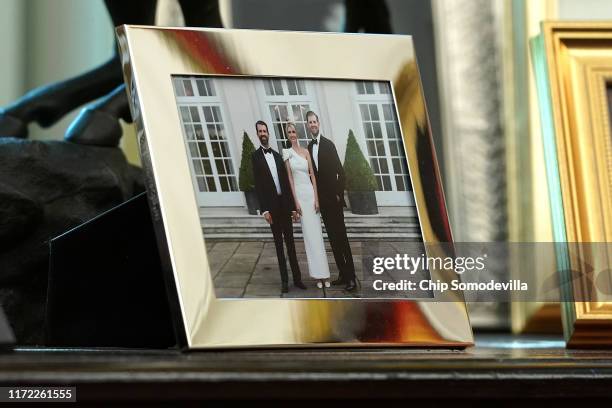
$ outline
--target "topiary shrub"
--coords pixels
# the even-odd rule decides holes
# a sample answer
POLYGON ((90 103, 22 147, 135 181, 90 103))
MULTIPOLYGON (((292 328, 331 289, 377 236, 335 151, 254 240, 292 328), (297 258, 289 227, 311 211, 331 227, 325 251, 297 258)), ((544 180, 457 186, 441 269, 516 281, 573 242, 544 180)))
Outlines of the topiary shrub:
POLYGON ((240 167, 239 172, 239 189, 244 192, 254 191, 255 187, 255 183, 252 164, 252 155, 255 150, 255 148, 248 135, 245 130, 243 135, 242 150, 242 155, 240 167))
POLYGON ((352 130, 349 130, 347 145, 344 163, 344 168, 347 191, 376 191, 378 187, 375 176, 372 169, 367 160, 364 156, 357 142, 352 130))

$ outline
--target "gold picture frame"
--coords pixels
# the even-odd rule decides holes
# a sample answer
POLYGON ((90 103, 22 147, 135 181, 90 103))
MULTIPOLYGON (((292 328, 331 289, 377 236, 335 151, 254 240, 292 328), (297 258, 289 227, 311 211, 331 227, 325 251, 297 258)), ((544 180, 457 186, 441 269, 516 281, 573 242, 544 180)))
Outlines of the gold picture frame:
MULTIPOLYGON (((391 35, 365 35, 216 29, 164 28, 141 26, 121 26, 117 30, 125 80, 137 132, 151 209, 172 305, 175 310, 177 333, 180 345, 188 349, 248 347, 298 347, 379 346, 464 347, 474 343, 462 292, 450 291, 429 300, 384 300, 254 299, 232 300, 216 299, 189 168, 189 161, 181 134, 181 126, 171 79, 172 75, 209 75, 231 77, 281 77, 389 81, 394 95, 424 244, 448 243, 452 240, 411 37, 391 35)), ((449 281, 454 277, 442 271, 431 270, 431 280, 449 281)))
POLYGON ((567 246, 561 245, 557 258, 562 291, 564 333, 569 347, 612 346, 612 304, 600 284, 610 280, 610 267, 612 259, 605 243, 612 242, 612 138, 607 90, 612 76, 612 24, 603 22, 543 22, 542 27, 542 39, 545 52, 554 135, 554 140, 544 141, 556 149, 556 158, 547 157, 547 161, 557 160, 558 172, 548 172, 549 183, 560 186, 560 196, 551 196, 556 240, 563 236, 567 246), (556 206, 561 208, 560 216, 554 217, 556 206), (604 275, 595 276, 593 271, 604 275))

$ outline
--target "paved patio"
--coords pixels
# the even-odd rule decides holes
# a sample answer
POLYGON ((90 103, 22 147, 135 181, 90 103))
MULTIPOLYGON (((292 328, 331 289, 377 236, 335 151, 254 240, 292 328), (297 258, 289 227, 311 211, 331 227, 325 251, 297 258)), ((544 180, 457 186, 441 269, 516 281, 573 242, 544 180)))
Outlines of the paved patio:
MULTIPOLYGON (((420 247, 413 242, 351 242, 353 256, 357 277, 361 284, 358 290, 351 292, 345 291, 342 286, 334 286, 320 289, 316 287, 316 281, 308 276, 308 266, 303 242, 296 240, 296 251, 304 284, 308 287, 306 291, 292 286, 290 266, 287 265, 289 276, 289 293, 282 294, 280 276, 274 243, 270 240, 266 241, 214 241, 210 239, 206 241, 208 256, 217 297, 222 298, 344 298, 381 297, 381 293, 373 290, 372 285, 373 280, 382 278, 372 273, 371 268, 373 256, 393 256, 398 253, 412 252, 417 256, 420 247)), ((326 242, 327 257, 332 281, 338 277, 338 271, 328 242, 326 242)), ((387 281, 392 280, 407 279, 403 274, 392 273, 385 277, 387 281)))

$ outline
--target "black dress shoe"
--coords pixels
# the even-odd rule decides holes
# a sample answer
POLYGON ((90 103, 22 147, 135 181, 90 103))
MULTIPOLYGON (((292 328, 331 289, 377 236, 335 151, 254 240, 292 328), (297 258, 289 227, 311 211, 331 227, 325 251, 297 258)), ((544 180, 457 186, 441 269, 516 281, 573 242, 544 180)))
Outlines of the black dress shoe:
POLYGON ((281 292, 283 293, 287 293, 289 292, 288 285, 287 283, 282 283, 282 287, 281 292))
POLYGON ((305 284, 304 286, 304 283, 300 281, 296 282, 294 282, 294 286, 303 290, 306 290, 307 288, 305 284))
POLYGON ((349 292, 353 291, 357 288, 357 284, 355 280, 353 279, 348 282, 344 289, 349 292))
POLYGON ((344 280, 345 279, 339 278, 331 282, 332 285, 337 286, 344 285, 348 283, 344 280))

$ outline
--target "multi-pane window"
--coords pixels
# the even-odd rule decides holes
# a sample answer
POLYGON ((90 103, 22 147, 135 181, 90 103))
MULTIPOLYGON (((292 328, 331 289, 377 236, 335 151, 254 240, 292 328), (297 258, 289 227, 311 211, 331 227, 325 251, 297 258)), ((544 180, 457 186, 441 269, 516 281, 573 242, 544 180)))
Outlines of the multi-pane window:
POLYGON ((295 123, 299 144, 304 147, 308 145, 309 140, 309 136, 307 132, 306 119, 306 114, 310 109, 308 104, 274 103, 275 104, 268 104, 272 121, 272 126, 274 130, 278 147, 278 151, 289 147, 286 131, 286 126, 289 121, 295 123))
POLYGON ((392 164, 392 171, 395 181, 397 191, 407 191, 412 190, 409 181, 409 175, 401 136, 398 122, 393 104, 382 104, 383 117, 389 146, 389 154, 392 164))
POLYGON ((173 79, 177 96, 182 97, 205 96, 203 97, 216 96, 216 94, 213 80, 204 78, 198 79, 177 77, 173 79))
POLYGON ((299 142, 303 147, 307 146, 310 137, 307 131, 306 120, 306 113, 310 110, 312 105, 308 95, 307 88, 304 80, 298 79, 264 79, 263 82, 266 98, 266 104, 270 113, 271 125, 270 133, 276 138, 278 150, 289 147, 288 140, 286 134, 286 126, 289 121, 295 124, 299 142))
POLYGON ((380 117, 377 104, 359 104, 368 154, 372 168, 377 180, 378 186, 380 191, 393 191, 387 158, 387 151, 383 136, 380 117))
POLYGON ((391 90, 388 82, 363 81, 356 84, 358 94, 364 96, 359 105, 368 156, 378 184, 379 191, 412 191, 399 125, 395 110, 391 97, 391 90))
POLYGON ((387 94, 391 94, 390 86, 388 82, 361 81, 359 81, 356 83, 358 95, 366 95, 387 94))
POLYGON ((203 106, 204 117, 214 160, 221 192, 238 191, 238 190, 231 157, 219 106, 203 106))
POLYGON ((232 160, 222 114, 213 79, 198 78, 174 77, 175 92, 179 98, 179 109, 198 190, 202 192, 229 192, 238 191, 236 176, 232 160))
POLYGON ((304 81, 302 80, 289 79, 287 80, 286 81, 289 95, 306 95, 306 91, 304 81))
POLYGON ((293 96, 302 95, 306 95, 306 89, 304 81, 299 79, 264 79, 264 88, 267 96, 278 96, 289 95, 293 96))
POLYGON ((279 95, 283 95, 284 93, 282 84, 282 80, 278 79, 267 79, 269 80, 264 80, 264 84, 266 95, 273 96, 279 95))
POLYGON ((379 89, 379 93, 382 94, 391 94, 391 90, 390 85, 388 82, 378 82, 377 84, 379 89))
POLYGON ((214 176, 212 169, 211 157, 204 133, 200 114, 197 106, 181 106, 180 111, 186 137, 198 187, 201 192, 213 192, 217 191, 214 176))

